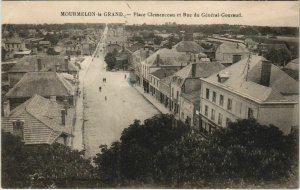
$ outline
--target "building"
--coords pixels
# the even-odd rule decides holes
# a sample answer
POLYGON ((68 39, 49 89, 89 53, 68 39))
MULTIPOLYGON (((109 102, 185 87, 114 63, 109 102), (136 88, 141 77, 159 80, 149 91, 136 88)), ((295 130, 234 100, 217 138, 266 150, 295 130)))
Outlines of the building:
POLYGON ((74 96, 76 91, 76 88, 66 80, 64 78, 60 73, 52 72, 30 72, 25 74, 19 82, 12 88, 8 92, 5 96, 9 102, 10 110, 15 108, 37 94, 46 98, 54 99, 58 102, 64 103, 65 100, 67 100, 67 103, 71 106, 75 105, 75 100, 74 96))
POLYGON ((193 127, 195 126, 195 128, 199 128, 200 110, 200 90, 194 90, 196 91, 191 91, 187 93, 183 93, 181 94, 180 107, 181 107, 180 112, 180 120, 193 127))
POLYGON ((219 61, 226 66, 232 65, 233 64, 239 61, 248 57, 250 53, 249 51, 244 44, 240 43, 236 43, 226 42, 219 45, 219 46, 216 50, 215 60, 219 61))
POLYGON ((143 49, 143 48, 134 52, 130 55, 129 56, 129 60, 128 58, 129 64, 130 76, 131 81, 137 82, 140 86, 140 81, 141 81, 140 77, 141 73, 141 62, 145 60, 147 58, 152 54, 155 53, 152 51, 147 49, 143 49))
POLYGON ((4 117, 2 117, 2 128, 5 132, 9 132, 16 136, 20 136, 22 140, 26 144, 30 145, 39 144, 52 144, 56 142, 66 145, 71 146, 72 129, 74 117, 74 109, 70 109, 58 104, 55 100, 50 100, 42 97, 38 95, 34 95, 34 96, 23 103, 14 109, 10 112, 6 112, 4 117))
POLYGON ((158 68, 164 68, 168 67, 169 68, 173 67, 176 68, 186 66, 189 61, 192 57, 185 52, 178 52, 175 48, 171 49, 164 48, 157 51, 148 57, 148 58, 141 62, 140 66, 139 79, 141 80, 140 83, 143 87, 146 92, 149 92, 150 87, 149 84, 149 79, 150 81, 149 75, 150 73, 158 68))
POLYGON ((169 97, 165 97, 163 93, 160 92, 160 80, 161 80, 167 77, 171 76, 175 73, 181 68, 179 67, 172 67, 170 68, 159 68, 150 73, 150 79, 149 83, 150 89, 149 93, 162 103, 166 102, 164 101, 166 100, 164 99, 169 97))
POLYGON ((8 79, 10 87, 13 87, 25 74, 29 72, 42 71, 51 71, 62 72, 66 73, 71 74, 75 77, 79 76, 78 75, 78 69, 74 64, 70 62, 69 58, 63 56, 57 55, 59 56, 27 56, 17 61, 17 62, 8 72, 8 79))
POLYGON ((201 88, 201 83, 200 78, 206 78, 213 74, 218 72, 224 69, 225 68, 221 63, 217 62, 202 62, 198 60, 195 62, 191 63, 182 69, 177 72, 172 76, 171 87, 171 98, 170 96, 171 104, 171 109, 175 116, 179 117, 179 119, 183 119, 181 115, 178 114, 180 114, 180 110, 181 94, 184 93, 188 93, 193 91, 198 90, 201 88))
POLYGON ((200 109, 201 119, 200 128, 206 131, 210 131, 217 127, 226 127, 229 122, 239 119, 245 119, 252 118, 256 119, 259 123, 267 125, 271 124, 279 128, 286 134, 290 132, 292 126, 298 125, 298 99, 299 95, 298 90, 299 83, 290 77, 278 67, 272 64, 262 56, 254 56, 244 59, 209 77, 201 79, 200 109))
POLYGON ((18 37, 14 36, 16 37, 13 37, 8 39, 4 39, 3 41, 4 45, 4 49, 6 50, 5 54, 5 58, 4 58, 5 60, 8 59, 14 58, 15 53, 21 51, 28 50, 25 47, 25 43, 18 37))

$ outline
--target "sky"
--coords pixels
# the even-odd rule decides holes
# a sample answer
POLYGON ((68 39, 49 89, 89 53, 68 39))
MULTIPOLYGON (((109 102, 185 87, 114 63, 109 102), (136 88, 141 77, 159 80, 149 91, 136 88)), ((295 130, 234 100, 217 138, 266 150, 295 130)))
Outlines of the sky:
POLYGON ((23 24, 60 23, 122 23, 126 21, 129 24, 162 24, 166 22, 175 22, 178 24, 236 24, 247 25, 270 26, 290 26, 299 27, 299 1, 169 1, 104 1, 2 1, 2 23, 23 24), (73 12, 73 11, 102 13, 102 16, 61 16, 61 12, 73 12), (175 14, 177 17, 153 17, 149 16, 143 17, 139 17, 133 16, 134 11, 141 14, 153 13, 166 14, 175 14), (103 16, 104 12, 122 12, 124 15, 131 14, 126 16, 103 16), (241 14, 242 17, 229 18, 221 17, 221 13, 232 14, 241 14), (195 13, 200 14, 219 14, 219 17, 194 17, 195 13), (188 13, 194 15, 191 17, 183 17, 183 13, 188 13), (182 14, 178 18, 177 14, 182 14))

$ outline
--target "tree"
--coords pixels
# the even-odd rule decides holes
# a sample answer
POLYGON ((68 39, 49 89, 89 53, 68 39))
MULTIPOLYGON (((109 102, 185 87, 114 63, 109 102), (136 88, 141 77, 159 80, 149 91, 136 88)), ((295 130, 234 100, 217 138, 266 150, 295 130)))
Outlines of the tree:
POLYGON ((205 139, 198 133, 191 134, 183 138, 175 143, 164 149, 162 153, 156 157, 162 180, 167 181, 171 184, 175 184, 179 187, 189 184, 193 187, 202 187, 206 185, 211 184, 213 188, 225 188, 222 185, 227 183, 232 180, 247 181, 252 183, 271 180, 274 181, 281 180, 288 176, 292 168, 293 161, 297 158, 297 150, 295 144, 297 144, 297 138, 290 135, 286 136, 277 128, 273 126, 267 126, 261 125, 254 120, 241 120, 230 124, 228 128, 217 129, 209 138, 205 139))
POLYGON ((106 54, 105 58, 105 62, 106 62, 108 67, 110 70, 113 69, 116 63, 116 58, 114 54, 115 53, 110 53, 110 52, 106 54))
POLYGON ((174 116, 168 115, 158 115, 144 121, 144 124, 137 120, 122 132, 121 141, 112 144, 111 148, 107 148, 107 146, 100 146, 101 152, 94 159, 95 164, 98 172, 99 178, 104 179, 104 183, 110 187, 114 187, 122 185, 149 183, 156 180, 156 169, 153 161, 157 153, 174 141, 179 139, 184 134, 189 131, 189 127, 180 122, 175 122, 174 116))
POLYGON ((104 183, 110 187, 118 187, 122 185, 135 186, 139 186, 145 184, 154 184, 160 187, 183 188, 217 188, 232 187, 233 182, 241 184, 240 188, 248 184, 260 185, 264 182, 269 181, 281 183, 283 179, 288 178, 293 168, 297 159, 297 145, 298 141, 296 135, 285 135, 277 128, 273 126, 267 126, 261 125, 254 120, 242 120, 232 123, 226 128, 217 129, 207 138, 203 137, 200 131, 194 131, 183 124, 176 125, 171 116, 165 115, 160 115, 147 120, 142 124, 137 120, 128 128, 123 131, 120 142, 114 142, 110 149, 105 146, 100 147, 101 151, 94 159, 98 174, 100 179, 104 179, 104 183))
POLYGON ((87 188, 92 186, 90 182, 95 179, 92 172, 93 168, 89 160, 83 158, 83 152, 79 152, 63 145, 56 143, 52 145, 24 145, 21 139, 10 134, 2 131, 2 183, 2 187, 7 188, 48 188, 52 186, 60 188, 74 188, 83 187, 87 188))
POLYGON ((155 36, 154 39, 154 44, 156 45, 160 45, 163 40, 163 37, 159 36, 155 36))
POLYGON ((267 51, 266 55, 266 59, 270 60, 273 63, 279 66, 284 66, 282 65, 289 63, 287 62, 291 61, 291 55, 290 51, 286 50, 288 49, 283 48, 277 49, 271 48, 271 49, 267 51))

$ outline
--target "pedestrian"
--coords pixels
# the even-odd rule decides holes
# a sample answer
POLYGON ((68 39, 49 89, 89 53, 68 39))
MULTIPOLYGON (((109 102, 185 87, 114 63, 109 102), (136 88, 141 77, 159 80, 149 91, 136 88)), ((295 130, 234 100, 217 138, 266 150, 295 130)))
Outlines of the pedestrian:
POLYGON ((105 95, 105 101, 107 101, 107 97, 105 95))
POLYGON ((104 82, 104 77, 103 79, 103 84, 104 82))
POLYGON ((125 80, 126 78, 126 73, 125 75, 125 80))
POLYGON ((100 85, 99 90, 101 93, 101 89, 102 89, 100 85))

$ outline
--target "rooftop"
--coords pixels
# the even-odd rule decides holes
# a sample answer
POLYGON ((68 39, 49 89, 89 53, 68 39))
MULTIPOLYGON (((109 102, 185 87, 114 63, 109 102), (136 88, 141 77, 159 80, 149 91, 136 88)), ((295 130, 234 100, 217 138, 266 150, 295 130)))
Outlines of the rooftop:
POLYGON ((298 96, 298 82, 292 78, 279 68, 273 64, 271 65, 270 86, 265 86, 260 84, 261 76, 262 62, 267 60, 260 56, 253 55, 248 62, 248 58, 242 60, 207 78, 202 80, 206 81, 229 91, 237 93, 245 97, 253 100, 257 102, 295 102, 295 95, 298 96), (223 74, 225 73, 230 77, 223 82, 218 82, 217 74, 223 74))
POLYGON ((151 73, 152 75, 160 79, 163 79, 164 78, 172 75, 178 71, 178 69, 172 68, 162 68, 160 69, 159 69, 151 73))
MULTIPOLYGON (((8 71, 11 72, 29 72, 38 71, 37 60, 40 59, 41 59, 42 67, 42 71, 52 70, 55 68, 56 64, 59 64, 61 66, 60 69, 64 69, 63 64, 64 66, 65 58, 65 57, 60 55, 52 56, 44 56, 30 55, 25 57, 24 57, 17 61, 17 63, 8 71)), ((71 71, 77 71, 78 69, 75 65, 69 62, 68 66, 68 70, 71 71)))
POLYGON ((200 46, 200 45, 193 41, 182 41, 180 42, 173 47, 174 49, 175 47, 178 52, 186 52, 199 53, 204 51, 204 48, 200 46))
POLYGON ((204 61, 200 61, 198 62, 193 62, 188 65, 174 74, 174 75, 183 79, 191 77, 193 77, 192 74, 192 65, 194 64, 196 65, 195 69, 196 69, 194 78, 206 78, 213 74, 218 72, 224 69, 226 67, 221 64, 222 63, 216 62, 210 62, 204 61))
POLYGON ((16 98, 27 97, 31 97, 36 94, 37 94, 44 97, 55 96, 70 96, 74 95, 74 87, 67 81, 58 73, 52 72, 30 72, 25 74, 22 78, 14 87, 10 89, 6 95, 6 97, 16 98))
POLYGON ((51 144, 63 133, 67 135, 71 135, 71 122, 74 115, 74 109, 68 109, 68 114, 66 120, 66 125, 62 125, 61 120, 61 109, 64 109, 64 107, 55 102, 49 100, 38 95, 34 95, 34 96, 10 112, 9 117, 2 117, 2 126, 8 131, 12 131, 12 121, 16 120, 22 117, 25 121, 24 126, 24 140, 26 144, 51 144), (23 116, 22 115, 26 112, 42 123, 38 123, 31 119, 23 116))
POLYGON ((244 44, 238 43, 234 43, 224 42, 226 43, 222 43, 218 48, 220 52, 225 53, 238 53, 236 54, 243 53, 249 53, 249 51, 244 44))

